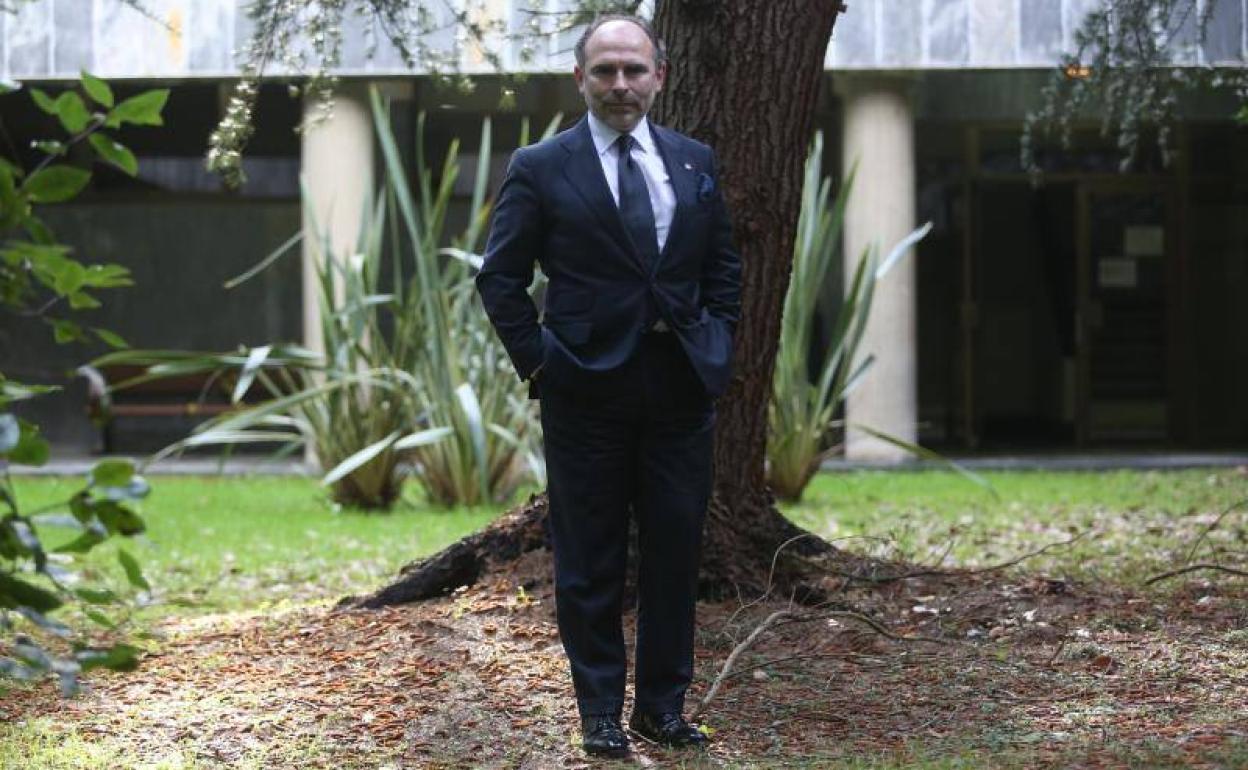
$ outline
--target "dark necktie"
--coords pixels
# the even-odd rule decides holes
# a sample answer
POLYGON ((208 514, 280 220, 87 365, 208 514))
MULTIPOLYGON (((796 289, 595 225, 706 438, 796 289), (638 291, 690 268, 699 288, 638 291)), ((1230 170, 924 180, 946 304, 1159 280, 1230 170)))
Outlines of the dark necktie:
POLYGON ((658 250, 655 220, 647 187, 640 166, 631 158, 631 148, 636 140, 630 134, 623 134, 615 141, 618 157, 618 179, 619 211, 627 231, 643 257, 651 265, 658 260, 658 250))

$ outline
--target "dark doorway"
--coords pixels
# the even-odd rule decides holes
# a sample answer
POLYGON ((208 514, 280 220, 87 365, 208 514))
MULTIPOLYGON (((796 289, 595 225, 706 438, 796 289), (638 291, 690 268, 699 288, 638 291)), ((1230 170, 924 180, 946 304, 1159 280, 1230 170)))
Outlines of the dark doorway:
POLYGON ((1075 184, 1058 182, 1037 189, 1023 181, 982 181, 976 185, 973 243, 974 328, 970 338, 975 350, 974 382, 976 435, 982 448, 995 449, 1072 443, 1075 438, 1076 294, 1075 279, 1076 259, 1075 184))
POLYGON ((972 244, 972 328, 968 339, 973 348, 973 412, 979 448, 991 451, 1076 444, 1094 446, 1166 442, 1170 437, 1170 367, 1168 344, 1171 233, 1168 198, 1159 184, 1135 179, 1118 182, 1071 179, 1034 187, 1023 179, 979 180, 975 186, 972 244))

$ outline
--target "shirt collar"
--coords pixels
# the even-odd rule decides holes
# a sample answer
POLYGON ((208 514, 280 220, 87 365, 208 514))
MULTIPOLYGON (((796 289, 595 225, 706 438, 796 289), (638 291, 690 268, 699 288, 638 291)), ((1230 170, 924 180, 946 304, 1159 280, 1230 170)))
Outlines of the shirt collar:
MULTIPOLYGON (((592 112, 587 112, 591 135, 598 155, 602 156, 611 149, 621 133, 596 117, 592 112)), ((655 150, 654 142, 647 116, 643 116, 631 133, 635 139, 638 147, 644 152, 653 154, 655 150)))

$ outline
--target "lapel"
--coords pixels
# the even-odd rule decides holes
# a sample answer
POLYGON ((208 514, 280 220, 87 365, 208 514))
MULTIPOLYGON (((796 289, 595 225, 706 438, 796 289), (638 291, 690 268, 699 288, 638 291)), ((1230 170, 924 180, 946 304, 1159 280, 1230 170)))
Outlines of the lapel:
POLYGON ((697 166, 683 153, 674 133, 651 122, 651 132, 667 170, 676 197, 676 207, 666 241, 657 261, 656 267, 673 251, 684 230, 683 224, 688 218, 696 203, 696 178, 697 166))
POLYGON ((649 272, 643 259, 634 246, 625 228, 605 178, 590 131, 587 117, 583 117, 578 123, 562 135, 561 144, 569 154, 568 162, 563 166, 563 172, 574 188, 615 241, 623 245, 635 266, 644 273, 649 272))

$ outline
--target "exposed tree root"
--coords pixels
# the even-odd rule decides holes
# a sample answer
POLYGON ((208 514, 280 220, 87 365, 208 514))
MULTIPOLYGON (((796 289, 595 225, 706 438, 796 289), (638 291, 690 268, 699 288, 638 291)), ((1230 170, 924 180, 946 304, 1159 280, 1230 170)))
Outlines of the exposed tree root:
MULTIPOLYGON (((745 511, 739 500, 732 508, 715 499, 709 509, 701 565, 699 593, 704 598, 771 595, 784 595, 803 605, 822 604, 828 600, 818 581, 827 572, 826 557, 844 555, 830 544, 789 522, 763 498, 754 504, 767 506, 767 511, 745 511)), ((510 580, 529 585, 548 582, 553 571, 548 567, 542 574, 517 574, 514 568, 524 554, 549 547, 546 529, 547 501, 544 495, 534 497, 479 532, 464 538, 436 554, 403 567, 397 580, 368 596, 345 596, 337 605, 372 608, 420 601, 447 594, 462 586, 472 585, 491 575, 507 573, 510 580)))
POLYGON ((350 606, 372 608, 420 601, 447 594, 462 586, 472 585, 489 573, 517 560, 526 553, 548 547, 545 524, 547 507, 546 496, 531 496, 528 502, 506 514, 482 530, 460 540, 428 558, 405 565, 396 581, 365 597, 347 596, 338 602, 338 607, 350 606))

